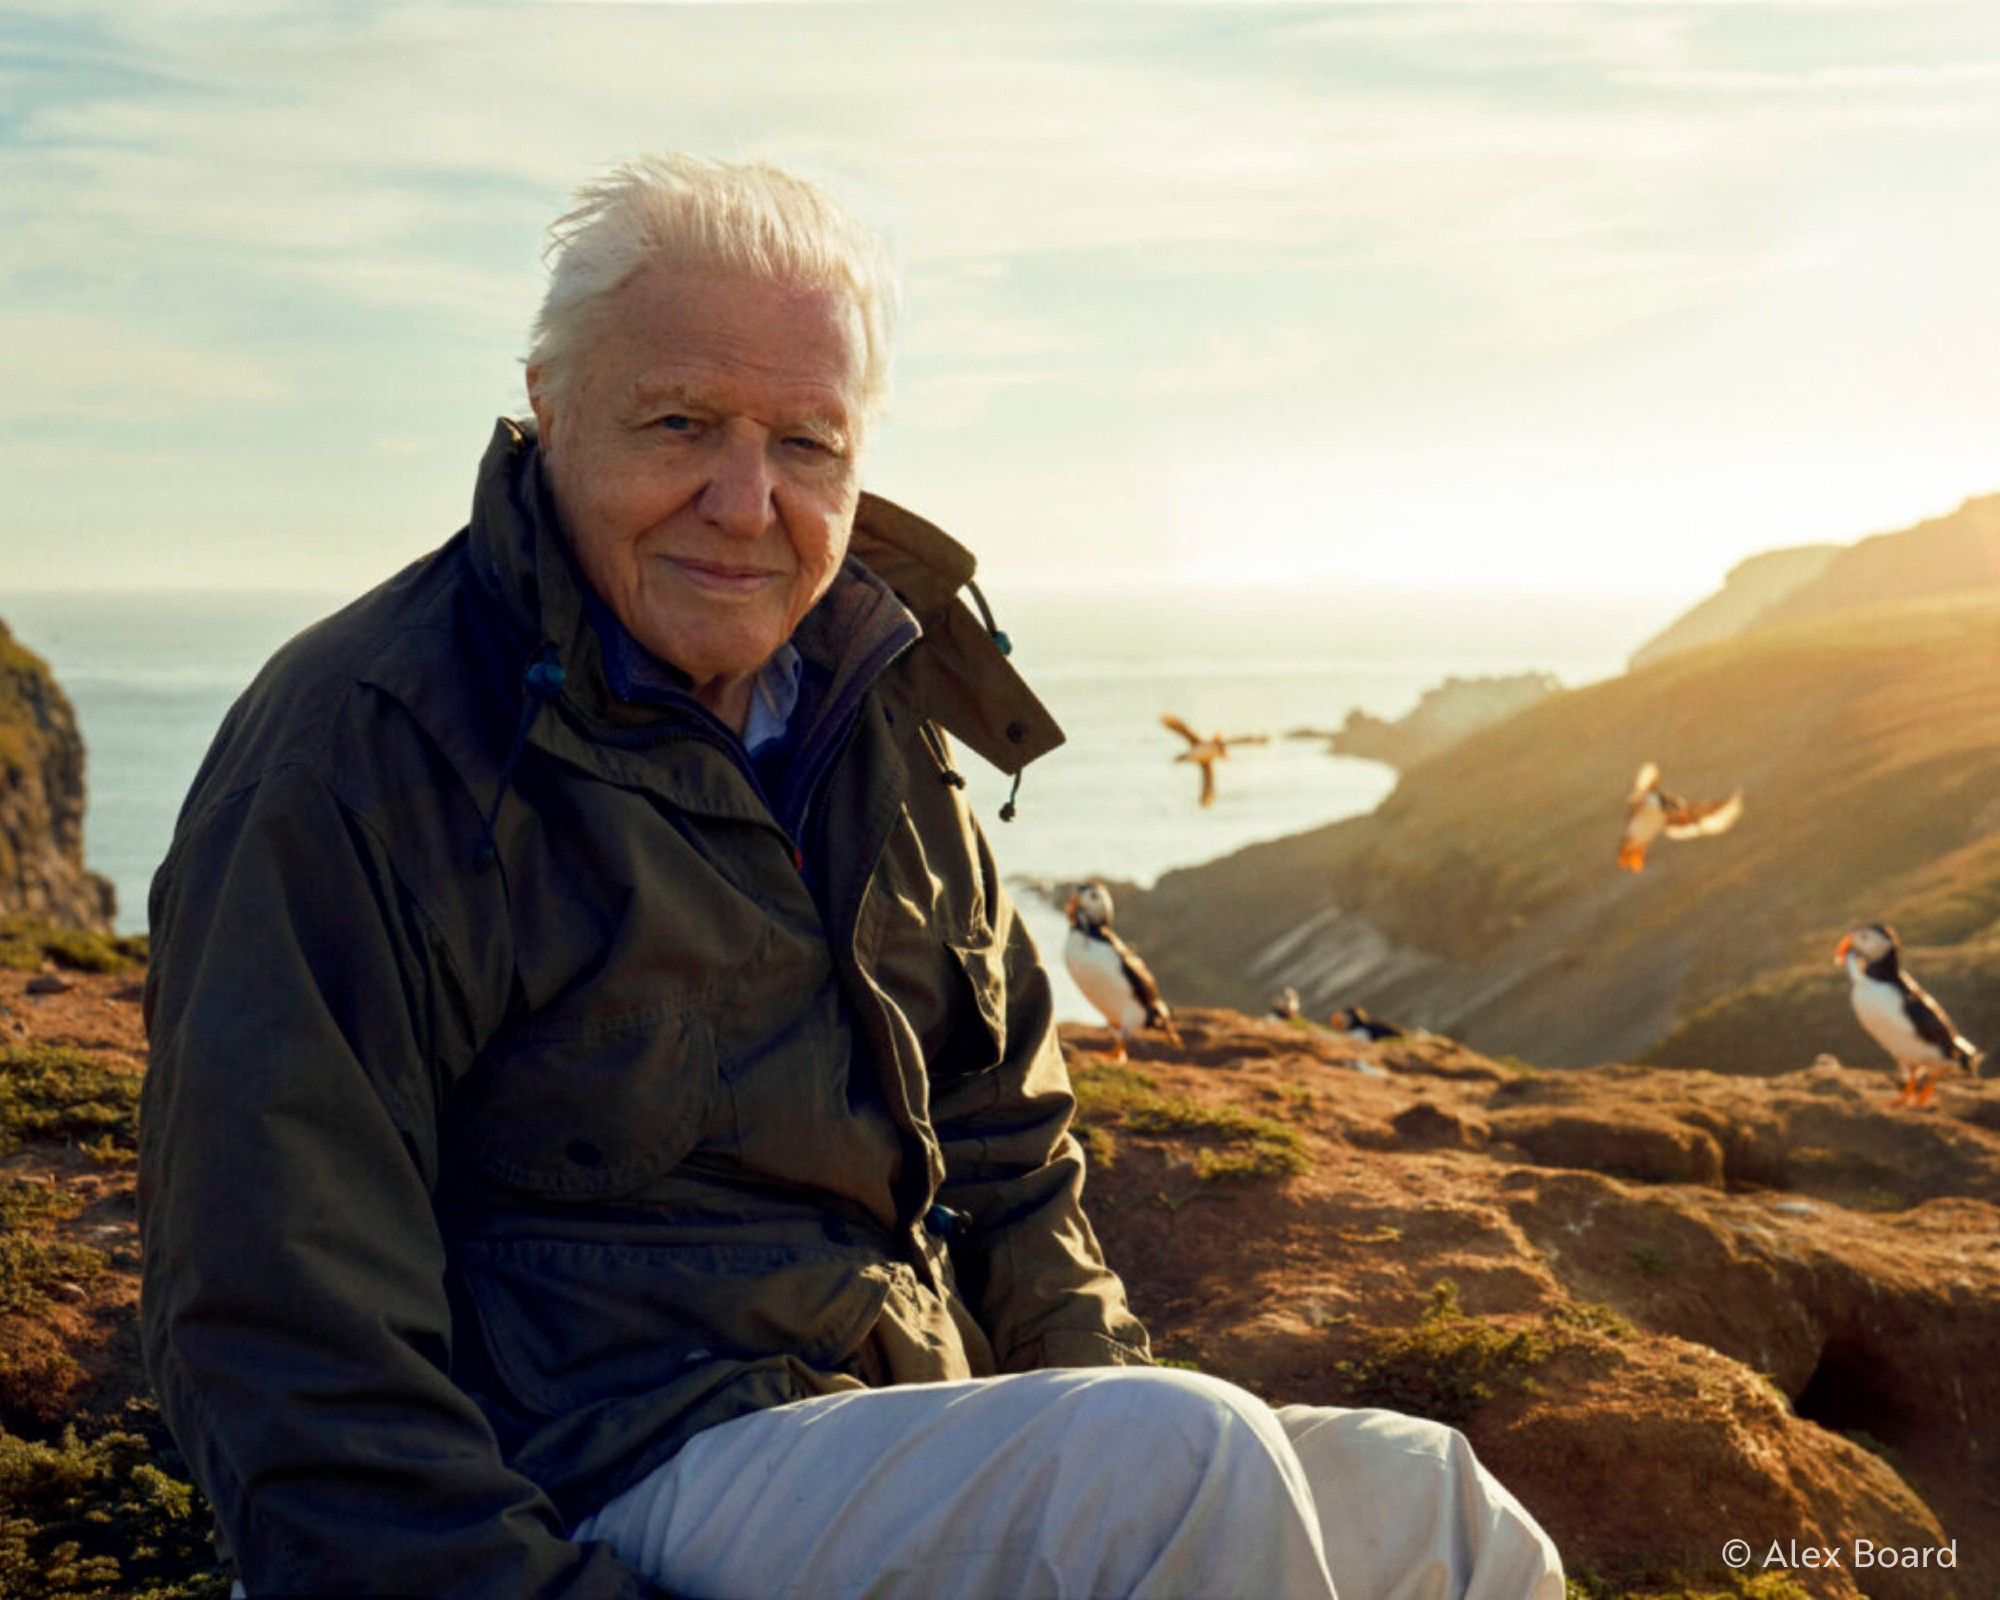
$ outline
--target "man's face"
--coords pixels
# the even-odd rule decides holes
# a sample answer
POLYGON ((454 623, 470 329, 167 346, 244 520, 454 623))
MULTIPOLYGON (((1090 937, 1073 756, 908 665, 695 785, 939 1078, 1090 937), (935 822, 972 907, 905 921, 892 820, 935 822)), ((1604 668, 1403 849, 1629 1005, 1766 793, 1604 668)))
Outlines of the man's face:
POLYGON ((859 315, 839 295, 726 273, 688 277, 648 266, 606 298, 559 394, 533 400, 558 515, 586 579, 642 646, 691 677, 697 698, 740 731, 754 676, 827 589, 845 557, 858 496, 864 350, 859 315))

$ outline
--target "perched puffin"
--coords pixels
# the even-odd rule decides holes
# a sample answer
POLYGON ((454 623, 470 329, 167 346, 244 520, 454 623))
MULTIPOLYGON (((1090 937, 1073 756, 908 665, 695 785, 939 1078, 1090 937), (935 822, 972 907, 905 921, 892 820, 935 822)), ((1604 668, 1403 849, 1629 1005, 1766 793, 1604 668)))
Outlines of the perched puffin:
POLYGON ((1647 849, 1659 835, 1678 840, 1720 834, 1733 826, 1743 811, 1740 789, 1725 799, 1688 802, 1659 788, 1659 768, 1649 761, 1638 770, 1628 802, 1628 815, 1618 857, 1619 868, 1643 872, 1647 849))
POLYGON ((1193 762, 1200 767, 1202 779, 1199 804, 1204 807, 1212 805, 1215 797, 1214 762, 1227 758, 1228 746, 1268 743, 1268 734, 1229 736, 1217 734, 1199 735, 1184 720, 1172 715, 1163 715, 1160 720, 1163 725, 1187 741, 1189 748, 1174 758, 1178 762, 1193 762))
POLYGON ((1283 1020, 1299 1020, 1301 1013, 1301 1000, 1296 988, 1288 985, 1273 998, 1271 1005, 1271 1016, 1283 1020))
POLYGON ((1158 1029, 1177 1047, 1182 1042, 1155 980, 1143 961, 1109 928, 1114 914, 1110 893, 1101 883, 1093 882, 1079 886, 1068 898, 1065 910, 1070 924, 1064 950, 1066 967, 1078 987, 1104 1017, 1116 1036, 1115 1061, 1126 1061, 1126 1042, 1142 1028, 1158 1029))
POLYGON ((1330 1018, 1330 1027, 1337 1033, 1343 1033, 1357 1042, 1373 1042, 1381 1040, 1407 1037, 1406 1030, 1391 1022, 1374 1017, 1359 1005, 1335 1011, 1330 1018))
POLYGON ((1982 1054, 1958 1032, 1939 1004, 1901 966, 1897 935, 1887 925, 1873 924, 1857 927, 1840 940, 1834 959, 1850 973, 1852 1006, 1861 1025, 1897 1062, 1903 1079, 1893 1104, 1929 1105, 1935 1093, 1934 1068, 1956 1065, 1977 1077, 1982 1054))

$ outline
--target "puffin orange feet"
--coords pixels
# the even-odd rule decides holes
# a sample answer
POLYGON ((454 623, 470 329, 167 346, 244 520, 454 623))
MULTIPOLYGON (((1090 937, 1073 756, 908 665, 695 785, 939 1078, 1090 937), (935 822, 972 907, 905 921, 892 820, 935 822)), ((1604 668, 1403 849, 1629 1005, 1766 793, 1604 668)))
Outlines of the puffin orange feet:
POLYGON ((1919 1107, 1927 1107, 1931 1105, 1936 1092, 1936 1080, 1926 1077, 1916 1087, 1912 1103, 1919 1107))
POLYGON ((1619 868, 1636 872, 1643 872, 1645 863, 1645 851, 1642 847, 1625 846, 1620 849, 1618 860, 1619 868))

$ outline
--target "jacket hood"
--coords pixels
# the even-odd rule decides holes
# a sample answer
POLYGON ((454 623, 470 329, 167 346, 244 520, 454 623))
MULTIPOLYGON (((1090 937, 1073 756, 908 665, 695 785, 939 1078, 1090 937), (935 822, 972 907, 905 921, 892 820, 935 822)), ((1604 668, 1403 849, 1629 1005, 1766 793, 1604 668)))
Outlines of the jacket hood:
MULTIPOLYGON (((848 555, 890 588, 917 621, 923 636, 898 664, 920 712, 1009 776, 1065 742, 1059 725, 1008 661, 1002 639, 976 616, 960 595, 977 570, 974 556, 932 523, 877 495, 861 494, 848 555)), ((481 581, 521 634, 524 652, 552 640, 594 677, 602 677, 594 632, 583 615, 580 578, 568 557, 542 477, 537 437, 532 422, 499 419, 478 475, 470 528, 472 558, 481 581)))

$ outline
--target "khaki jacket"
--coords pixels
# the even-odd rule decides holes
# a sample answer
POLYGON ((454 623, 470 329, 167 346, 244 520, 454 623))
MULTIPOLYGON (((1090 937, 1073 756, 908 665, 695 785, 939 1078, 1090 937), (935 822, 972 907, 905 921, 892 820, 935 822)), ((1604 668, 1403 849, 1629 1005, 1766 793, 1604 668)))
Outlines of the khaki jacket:
POLYGON ((1062 736, 960 600, 972 558, 920 518, 865 498, 847 568, 794 638, 821 690, 781 793, 766 796, 734 740, 686 696, 639 707, 611 696, 581 589, 546 502, 532 433, 503 422, 482 465, 471 525, 445 547, 286 646, 230 712, 196 780, 151 895, 150 1052, 140 1151, 144 1347, 164 1409, 250 1592, 605 1597, 658 1592, 565 1529, 707 1427, 757 1409, 843 1388, 1147 1359, 1145 1340, 1079 1206, 1082 1166, 1046 979, 964 798, 945 733, 1014 773, 1062 736))

